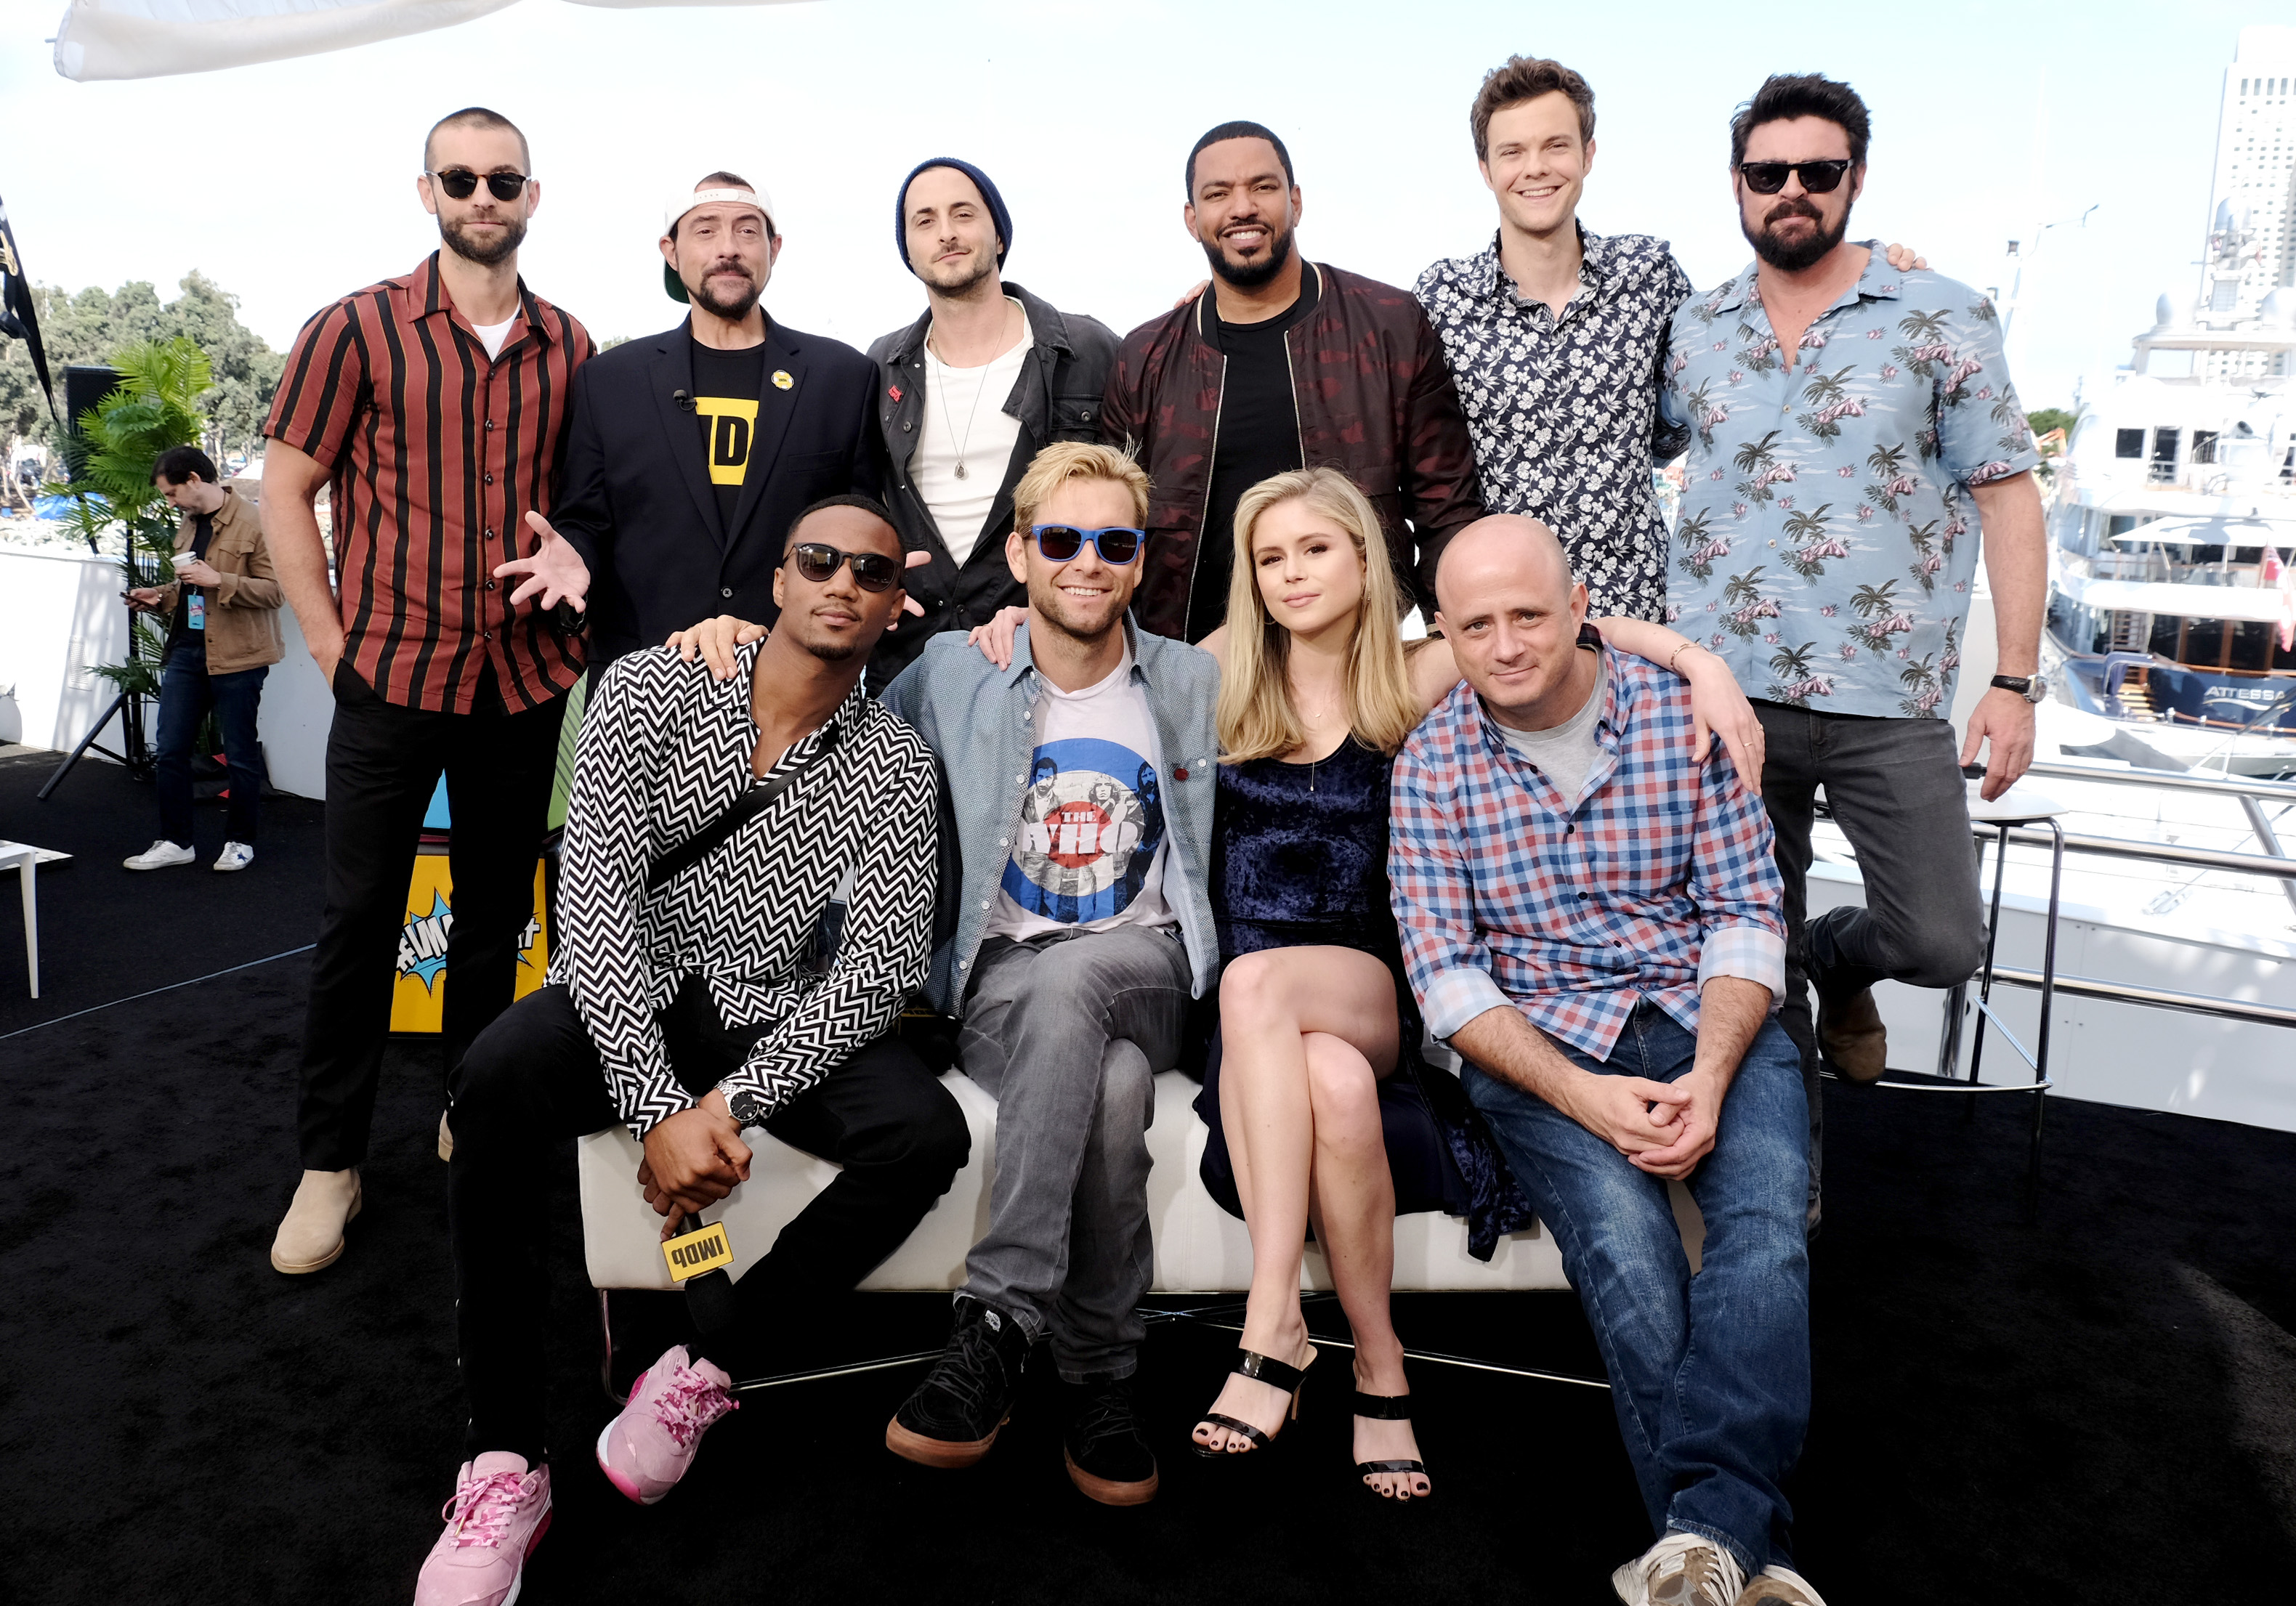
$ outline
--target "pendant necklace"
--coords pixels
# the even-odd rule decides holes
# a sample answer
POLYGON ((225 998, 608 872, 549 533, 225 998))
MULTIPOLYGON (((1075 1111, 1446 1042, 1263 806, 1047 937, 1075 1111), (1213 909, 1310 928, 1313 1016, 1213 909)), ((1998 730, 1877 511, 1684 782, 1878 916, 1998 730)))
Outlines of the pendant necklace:
MULTIPOLYGON (((961 442, 955 435, 952 421, 944 418, 944 431, 957 455, 954 476, 961 481, 969 479, 967 458, 970 439, 981 394, 985 391, 988 376, 985 371, 980 373, 968 415, 964 438, 961 442)), ((945 398, 948 394, 951 366, 933 350, 929 332, 927 351, 942 373, 941 390, 945 398)))

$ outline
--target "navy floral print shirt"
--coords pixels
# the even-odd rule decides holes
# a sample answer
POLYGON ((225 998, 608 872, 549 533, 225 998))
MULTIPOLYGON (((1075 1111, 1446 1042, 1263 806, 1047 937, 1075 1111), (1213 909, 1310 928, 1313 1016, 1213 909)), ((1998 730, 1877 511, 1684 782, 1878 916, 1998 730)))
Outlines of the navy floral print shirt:
POLYGON ((1436 261, 1420 278, 1415 291, 1441 341, 1470 426, 1487 508, 1539 519, 1560 535, 1578 577, 1588 586, 1592 615, 1660 619, 1667 594, 1667 533, 1651 470, 1680 454, 1688 434, 1661 421, 1658 398, 1671 321, 1693 288, 1664 241, 1644 235, 1598 236, 1581 228, 1580 286, 1558 318, 1545 303, 1522 299, 1500 265, 1497 240, 1476 256, 1436 261))

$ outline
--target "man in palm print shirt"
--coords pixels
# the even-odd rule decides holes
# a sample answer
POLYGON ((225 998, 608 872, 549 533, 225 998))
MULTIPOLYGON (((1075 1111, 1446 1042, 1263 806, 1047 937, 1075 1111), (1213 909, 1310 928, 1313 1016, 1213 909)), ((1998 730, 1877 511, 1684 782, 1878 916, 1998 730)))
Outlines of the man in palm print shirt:
POLYGON ((1666 618, 1721 655, 1754 698, 1768 744, 1762 789, 1774 823, 1791 933, 1784 1023, 1803 1050, 1815 1117, 1817 1057, 1860 1080, 1881 1075, 1886 1047, 1869 988, 1882 978, 1940 987, 1965 979, 1980 959, 1980 917, 1960 765, 1990 742, 1984 797, 1998 797, 2031 761, 2046 559, 2031 436, 2007 373, 1993 307, 1974 290, 1931 272, 1894 269, 1874 244, 1845 241, 1849 213, 1865 178, 1869 117, 1849 86, 1814 77, 1773 77, 1733 120, 1732 180, 1757 263, 1675 315, 1660 410, 1692 434, 1666 618), (1821 784, 1861 864, 1867 907, 1836 909, 1803 929, 1813 792, 1821 784), (1995 611, 1999 675, 1972 713, 1959 756, 1948 725, 1981 529, 1995 611), (1817 1031, 1812 1034, 1804 977, 1817 987, 1817 1031))

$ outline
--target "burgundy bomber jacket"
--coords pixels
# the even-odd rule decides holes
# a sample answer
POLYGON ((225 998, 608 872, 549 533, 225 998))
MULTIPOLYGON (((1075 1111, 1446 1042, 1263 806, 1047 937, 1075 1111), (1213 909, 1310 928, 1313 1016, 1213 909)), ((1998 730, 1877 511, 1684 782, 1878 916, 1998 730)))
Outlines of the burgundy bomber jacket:
MULTIPOLYGON (((1435 561, 1452 534, 1482 515, 1471 435, 1437 336, 1412 292, 1324 265, 1308 263, 1322 290, 1314 313, 1289 332, 1304 465, 1337 467, 1364 492, 1382 518, 1400 578, 1431 614, 1435 561)), ((1198 545, 1202 536, 1226 358, 1205 331, 1214 303, 1209 292, 1135 329, 1121 343, 1103 399, 1100 427, 1103 440, 1119 447, 1135 441, 1152 483, 1145 566, 1134 604, 1139 627, 1157 635, 1183 638, 1198 545)))

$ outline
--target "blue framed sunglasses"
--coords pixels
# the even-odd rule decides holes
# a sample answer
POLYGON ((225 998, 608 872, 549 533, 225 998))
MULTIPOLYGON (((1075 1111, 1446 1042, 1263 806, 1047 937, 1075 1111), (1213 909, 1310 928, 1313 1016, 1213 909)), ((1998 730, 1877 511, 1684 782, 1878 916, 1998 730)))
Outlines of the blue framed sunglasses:
POLYGON ((1102 561, 1113 567, 1128 566, 1139 557, 1146 533, 1136 528, 1118 526, 1085 529, 1065 524, 1049 523, 1032 526, 1030 532, 1047 561, 1062 564, 1076 558, 1088 541, 1102 561))

